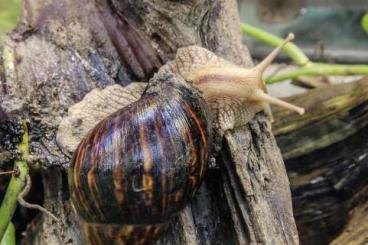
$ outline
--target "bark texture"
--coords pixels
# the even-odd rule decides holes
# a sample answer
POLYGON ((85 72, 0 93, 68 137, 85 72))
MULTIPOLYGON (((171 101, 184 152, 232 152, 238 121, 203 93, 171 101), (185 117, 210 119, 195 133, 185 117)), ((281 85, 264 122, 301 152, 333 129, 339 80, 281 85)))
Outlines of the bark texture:
MULTIPOLYGON (((55 140, 57 127, 71 105, 81 100, 86 93, 97 87, 102 88, 114 83, 126 85, 134 81, 147 81, 159 67, 174 57, 177 48, 194 44, 206 47, 220 56, 239 65, 248 66, 252 65, 250 57, 241 42, 236 0, 190 0, 184 1, 138 0, 112 1, 102 0, 91 1, 53 0, 25 0, 21 20, 16 30, 12 32, 4 44, 0 74, 1 82, 0 92, 1 106, 7 114, 24 117, 30 121, 31 135, 31 153, 38 157, 41 168, 44 193, 44 206, 60 217, 61 222, 55 222, 45 216, 29 228, 23 244, 85 244, 77 219, 69 204, 65 171, 68 167, 69 157, 62 153, 55 140)), ((222 154, 212 167, 192 203, 171 223, 168 231, 156 244, 298 244, 298 237, 292 211, 289 183, 279 149, 264 116, 261 112, 246 127, 237 129, 225 139, 222 154)))
POLYGON ((300 238, 303 244, 352 244, 367 244, 367 206, 368 198, 367 194, 368 178, 368 119, 368 79, 364 78, 358 81, 344 84, 332 85, 310 91, 301 96, 294 96, 287 99, 289 102, 305 106, 307 113, 302 117, 296 117, 283 109, 273 108, 276 121, 274 125, 274 131, 279 145, 282 150, 291 183, 294 211, 300 238))

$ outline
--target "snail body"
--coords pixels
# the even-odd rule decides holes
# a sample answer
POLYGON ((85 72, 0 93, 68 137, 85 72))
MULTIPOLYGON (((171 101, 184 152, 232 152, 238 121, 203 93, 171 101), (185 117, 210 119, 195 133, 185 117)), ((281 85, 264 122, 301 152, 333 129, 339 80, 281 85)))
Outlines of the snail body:
MULTIPOLYGON (((167 222, 181 211, 190 201, 198 188, 206 170, 211 144, 213 140, 211 129, 215 130, 215 141, 221 139, 225 132, 246 124, 257 112, 264 110, 272 118, 269 107, 269 103, 280 105, 302 114, 305 110, 267 95, 267 90, 262 78, 262 73, 281 49, 293 37, 289 37, 263 61, 254 68, 248 69, 238 67, 218 57, 213 53, 196 45, 179 49, 175 60, 164 65, 149 83, 148 87, 142 90, 143 94, 137 101, 127 105, 101 120, 81 139, 72 142, 81 141, 72 158, 69 173, 69 182, 72 201, 77 212, 87 225, 86 234, 92 244, 104 244, 111 235, 118 242, 130 244, 150 243, 157 238, 167 222)), ((74 124, 67 120, 69 126, 60 128, 69 129, 80 123, 81 118, 76 118, 74 124)), ((59 127, 59 139, 65 137, 59 127)), ((62 130, 73 136, 68 130, 62 130)))

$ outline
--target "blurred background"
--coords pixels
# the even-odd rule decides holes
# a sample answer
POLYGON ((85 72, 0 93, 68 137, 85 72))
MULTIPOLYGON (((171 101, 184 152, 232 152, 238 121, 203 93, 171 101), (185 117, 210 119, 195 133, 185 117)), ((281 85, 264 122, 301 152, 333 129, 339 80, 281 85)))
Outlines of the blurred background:
MULTIPOLYGON (((240 0, 239 3, 241 21, 245 22, 277 35, 283 37, 289 32, 293 32, 296 36, 295 42, 312 60, 347 63, 368 63, 368 33, 364 30, 362 21, 365 14, 368 9, 368 1, 364 0, 297 0, 240 0)), ((244 39, 254 56, 258 57, 262 57, 272 49, 269 46, 261 44, 255 39, 245 37, 244 39)))
POLYGON ((2 40, 5 34, 10 30, 15 27, 17 19, 20 13, 20 11, 22 0, 0 0, 0 40, 2 40))
MULTIPOLYGON (((354 0, 350 1, 338 0, 302 0, 298 1, 290 0, 238 0, 241 21, 281 37, 285 37, 289 32, 293 32, 296 37, 294 42, 312 61, 319 62, 353 64, 368 64, 368 1, 364 0, 354 0)), ((307 91, 303 86, 294 86, 295 82, 288 80, 268 86, 271 95, 279 97, 289 96, 307 91)), ((268 54, 272 49, 272 47, 263 43, 256 39, 245 35, 243 40, 249 49, 253 58, 260 60, 268 54)), ((338 83, 354 81, 363 76, 332 76, 328 78, 328 83, 338 83)), ((269 75, 275 74, 281 70, 287 71, 296 68, 290 65, 286 66, 284 64, 275 64, 268 69, 266 74, 269 75)), ((278 62, 290 61, 285 53, 278 56, 278 62)))
MULTIPOLYGON (((289 96, 296 93, 306 93, 299 97, 289 97, 288 101, 305 106, 309 111, 303 118, 275 108, 274 113, 276 119, 273 125, 274 134, 283 154, 291 185, 294 213, 302 244, 318 245, 329 244, 368 244, 367 236, 368 226, 368 140, 368 78, 363 76, 343 76, 315 78, 299 78, 292 81, 285 81, 269 86, 271 94, 280 97, 289 96), (305 83, 318 86, 305 88, 305 83), (334 86, 342 81, 344 86, 334 86)), ((241 21, 281 37, 285 37, 290 31, 296 35, 295 42, 311 60, 325 63, 368 64, 368 0, 238 0, 241 21)), ((11 29, 15 27, 22 3, 22 0, 0 0, 0 42, 11 29)), ((246 35, 243 40, 256 60, 260 60, 274 48, 246 35)), ((19 236, 34 215, 23 210, 18 210, 15 225, 19 236)), ((271 74, 280 68, 284 69, 292 65, 281 63, 290 60, 286 55, 280 55, 278 62, 267 72, 271 74)), ((5 190, 8 179, 4 178, 0 180, 0 201, 5 190)), ((42 202, 41 187, 35 193, 31 193, 36 202, 42 202)), ((42 186, 37 181, 33 186, 42 186)))

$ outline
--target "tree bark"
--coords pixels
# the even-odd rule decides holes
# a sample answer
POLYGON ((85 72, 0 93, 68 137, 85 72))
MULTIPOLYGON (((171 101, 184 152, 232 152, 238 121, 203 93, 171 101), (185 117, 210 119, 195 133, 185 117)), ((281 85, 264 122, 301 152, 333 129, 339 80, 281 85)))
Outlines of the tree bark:
POLYGON ((357 81, 344 84, 332 85, 310 91, 304 94, 286 98, 290 103, 304 105, 307 112, 303 117, 296 117, 285 110, 278 108, 273 108, 275 118, 274 131, 278 144, 282 150, 291 183, 294 211, 300 238, 303 244, 352 244, 366 244, 368 231, 366 218, 368 198, 367 194, 368 178, 368 141, 368 79, 366 77, 357 81))
MULTIPOLYGON (((1 72, 2 84, 0 88, 1 106, 8 114, 28 118, 31 130, 31 153, 40 159, 44 194, 44 206, 60 217, 60 222, 55 222, 45 216, 37 222, 37 229, 29 228, 23 244, 85 244, 79 225, 79 220, 69 203, 65 172, 70 159, 61 152, 55 140, 58 125, 70 106, 82 99, 85 94, 94 88, 116 83, 126 85, 133 81, 147 81, 159 67, 174 57, 176 50, 180 47, 196 44, 205 47, 218 55, 239 65, 252 66, 250 56, 241 42, 236 0, 190 0, 186 1, 132 0, 119 1, 111 0, 81 1, 63 0, 25 0, 21 20, 4 44, 2 65, 5 69, 1 72)), ((290 189, 282 157, 264 115, 260 112, 247 126, 237 129, 225 140, 222 154, 209 172, 193 201, 170 225, 168 231, 156 244, 298 244, 298 237, 292 211, 290 189)))

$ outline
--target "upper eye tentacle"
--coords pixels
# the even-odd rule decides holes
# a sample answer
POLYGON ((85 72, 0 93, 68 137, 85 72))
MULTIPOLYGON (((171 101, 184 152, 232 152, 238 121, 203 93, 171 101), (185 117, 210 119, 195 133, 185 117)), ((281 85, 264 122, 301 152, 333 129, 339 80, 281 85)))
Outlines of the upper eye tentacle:
POLYGON ((262 76, 262 75, 265 70, 273 61, 276 57, 282 50, 288 42, 292 41, 294 39, 294 35, 293 33, 289 33, 286 39, 277 47, 265 58, 256 66, 252 69, 256 71, 257 71, 260 76, 262 76))

